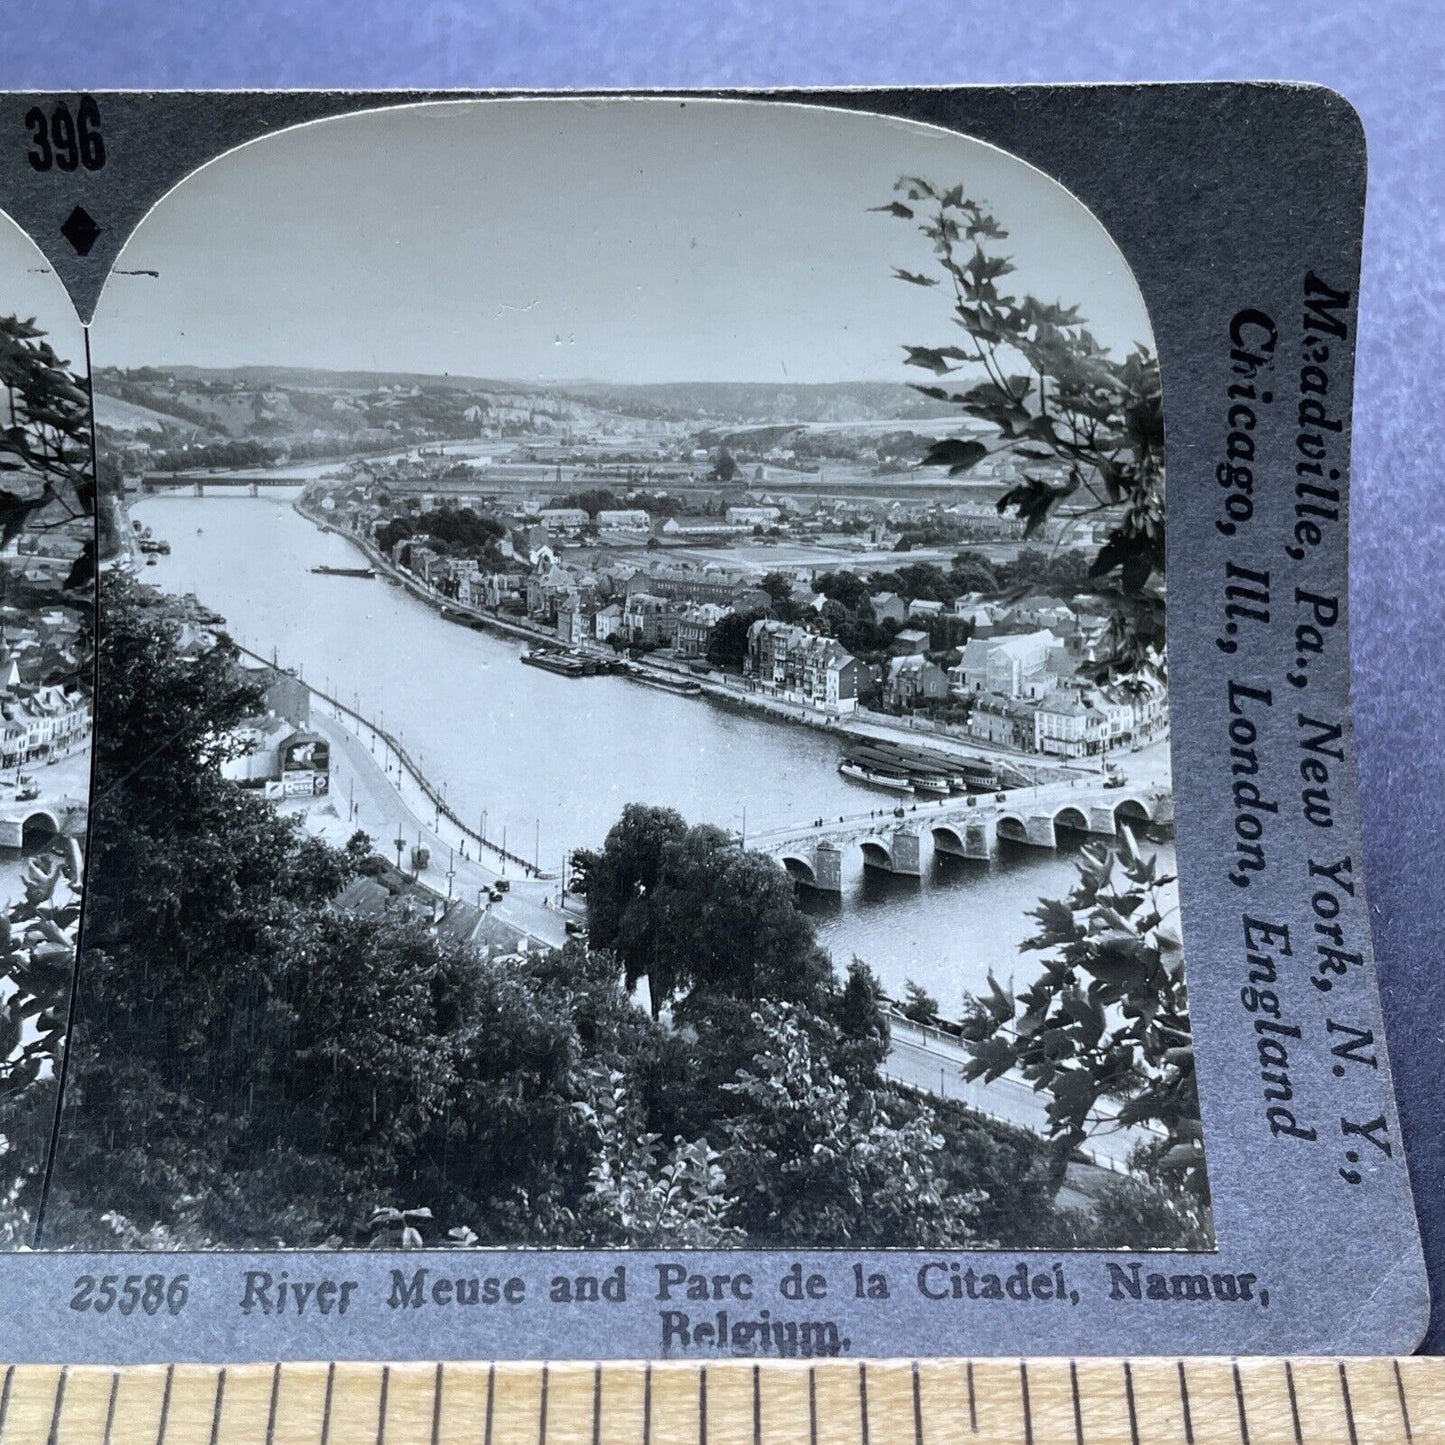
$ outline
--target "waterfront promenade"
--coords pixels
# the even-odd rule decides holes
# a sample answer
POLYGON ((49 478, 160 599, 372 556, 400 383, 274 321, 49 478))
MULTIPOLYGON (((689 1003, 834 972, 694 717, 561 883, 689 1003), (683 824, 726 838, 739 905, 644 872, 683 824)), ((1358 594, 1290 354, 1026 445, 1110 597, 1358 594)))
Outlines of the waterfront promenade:
POLYGON ((358 829, 370 835, 375 851, 397 861, 396 839, 402 839, 401 864, 409 870, 414 846, 428 849, 428 863, 416 873, 418 881, 442 898, 457 898, 483 907, 551 947, 563 945, 567 915, 559 907, 561 879, 524 872, 517 864, 477 846, 477 835, 435 805, 426 781, 403 764, 380 730, 357 725, 355 716, 314 692, 310 727, 327 739, 331 749, 331 794, 293 807, 305 815, 308 828, 340 847, 358 829), (510 890, 499 902, 489 905, 485 894, 505 876, 510 890))

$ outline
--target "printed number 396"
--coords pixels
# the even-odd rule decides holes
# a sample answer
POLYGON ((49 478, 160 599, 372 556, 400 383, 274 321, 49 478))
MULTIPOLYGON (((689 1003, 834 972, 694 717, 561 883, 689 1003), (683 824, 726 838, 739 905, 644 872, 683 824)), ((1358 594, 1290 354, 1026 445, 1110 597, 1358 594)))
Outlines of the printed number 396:
POLYGON ((25 121, 33 143, 26 156, 34 170, 47 172, 54 168, 64 172, 75 172, 82 164, 87 171, 98 171, 105 165, 106 153, 100 127, 100 111, 93 97, 86 95, 81 98, 74 115, 67 101, 60 101, 48 116, 40 106, 34 106, 26 113, 25 121))
POLYGON ((145 1276, 129 1275, 122 1281, 119 1275, 94 1276, 82 1275, 76 1279, 70 1308, 78 1312, 90 1310, 102 1315, 114 1309, 120 1315, 129 1317, 138 1307, 147 1314, 156 1315, 163 1307, 172 1315, 180 1314, 189 1298, 189 1274, 181 1274, 168 1278, 160 1273, 145 1276))

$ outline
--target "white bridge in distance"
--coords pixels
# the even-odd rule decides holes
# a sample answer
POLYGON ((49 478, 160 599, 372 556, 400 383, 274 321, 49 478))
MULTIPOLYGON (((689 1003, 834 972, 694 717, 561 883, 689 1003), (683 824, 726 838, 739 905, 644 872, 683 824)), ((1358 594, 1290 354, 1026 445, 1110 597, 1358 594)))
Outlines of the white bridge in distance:
POLYGON ((749 834, 746 846, 774 855, 797 882, 819 891, 841 893, 843 850, 857 845, 866 867, 898 875, 921 876, 922 834, 928 830, 936 853, 982 861, 992 858, 999 841, 1056 850, 1061 833, 1116 837, 1122 824, 1134 828, 1173 822, 1172 791, 1162 787, 1106 787, 1103 778, 1074 778, 1000 792, 887 804, 869 813, 842 816, 749 834))

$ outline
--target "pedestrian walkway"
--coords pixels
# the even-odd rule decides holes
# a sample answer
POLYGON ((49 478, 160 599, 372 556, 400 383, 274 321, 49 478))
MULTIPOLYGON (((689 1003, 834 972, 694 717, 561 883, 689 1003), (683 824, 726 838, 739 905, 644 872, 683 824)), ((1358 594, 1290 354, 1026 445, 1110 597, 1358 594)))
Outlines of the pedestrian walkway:
POLYGON ((554 947, 564 943, 566 916, 557 908, 559 880, 525 878, 499 860, 477 858, 477 845, 459 826, 440 813, 374 734, 364 738, 336 717, 334 709, 316 697, 310 725, 331 744, 331 791, 328 803, 314 802, 307 808, 308 824, 340 844, 359 828, 372 838, 375 851, 397 861, 397 839, 402 839, 400 866, 410 868, 413 847, 426 847, 430 856, 417 879, 443 898, 459 898, 486 908, 486 892, 505 876, 511 891, 491 908, 498 916, 554 947), (335 822, 326 824, 328 810, 335 822))

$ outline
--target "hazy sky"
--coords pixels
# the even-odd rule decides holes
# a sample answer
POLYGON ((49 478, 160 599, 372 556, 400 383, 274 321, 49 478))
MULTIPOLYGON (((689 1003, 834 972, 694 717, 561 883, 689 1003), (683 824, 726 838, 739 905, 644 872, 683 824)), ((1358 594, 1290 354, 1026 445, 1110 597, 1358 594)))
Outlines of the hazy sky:
POLYGON ((0 315, 32 319, 49 334, 49 340, 59 355, 77 372, 84 372, 84 340, 82 327, 64 287, 29 238, 4 215, 0 213, 0 315))
POLYGON ((899 174, 917 173, 987 201, 1009 231, 1019 287, 1079 305, 1101 339, 1121 350, 1150 335, 1140 296, 1124 261, 1095 220, 1061 188, 1015 159, 972 140, 912 124, 818 109, 717 101, 537 101, 436 103, 321 122, 251 144, 199 171, 158 204, 116 264, 160 276, 111 276, 94 321, 92 344, 96 364, 279 364, 536 379, 812 381, 921 378, 901 363, 903 343, 947 345, 953 339, 945 293, 891 280, 891 266, 929 270, 929 245, 909 224, 867 209, 888 202, 899 174))

